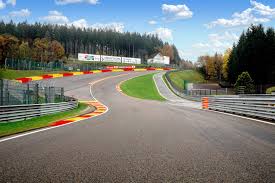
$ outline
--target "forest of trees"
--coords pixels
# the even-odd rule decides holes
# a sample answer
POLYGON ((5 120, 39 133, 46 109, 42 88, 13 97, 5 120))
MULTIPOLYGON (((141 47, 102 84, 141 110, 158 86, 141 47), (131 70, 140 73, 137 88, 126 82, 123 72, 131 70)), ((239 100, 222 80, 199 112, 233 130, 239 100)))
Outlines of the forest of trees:
POLYGON ((33 60, 41 62, 45 62, 47 63, 51 61, 55 61, 60 60, 64 57, 65 53, 63 46, 57 41, 46 37, 41 39, 39 38, 30 41, 28 40, 20 40, 16 37, 9 34, 2 34, 4 35, 0 35, 0 64, 2 67, 5 63, 6 58, 14 58, 23 60, 27 59, 29 60, 33 60))
POLYGON ((246 32, 243 32, 238 41, 233 47, 226 50, 224 54, 216 54, 212 56, 207 55, 199 57, 196 65, 199 70, 204 74, 206 79, 210 80, 223 81, 227 81, 233 85, 241 74, 246 71, 251 77, 256 85, 275 84, 275 32, 273 28, 269 28, 265 29, 262 25, 251 25, 246 32))
POLYGON ((171 64, 178 64, 180 60, 177 48, 173 45, 165 43, 155 35, 125 32, 123 33, 117 32, 113 30, 84 28, 84 29, 77 28, 73 26, 59 25, 43 24, 37 23, 33 24, 29 24, 26 22, 22 22, 17 24, 12 22, 6 23, 2 21, 0 24, 0 34, 8 34, 13 36, 23 42, 28 42, 31 48, 34 45, 37 38, 41 39, 48 38, 48 40, 55 40, 61 43, 64 48, 65 54, 67 58, 71 57, 76 58, 78 53, 104 54, 109 55, 119 56, 136 57, 140 58, 144 61, 152 55, 161 50, 165 47, 170 49, 169 53, 171 56, 171 64))
POLYGON ((201 55, 198 59, 197 64, 196 64, 200 72, 204 75, 206 80, 213 80, 220 81, 224 78, 223 75, 224 75, 223 70, 223 64, 224 62, 223 55, 217 53, 213 56, 208 55, 202 56, 201 55))
POLYGON ((245 32, 243 32, 237 44, 234 44, 232 50, 231 54, 229 55, 228 64, 228 80, 232 83, 234 83, 239 75, 243 72, 248 72, 257 85, 275 83, 275 32, 273 28, 268 28, 266 31, 262 25, 257 26, 253 25, 245 32))

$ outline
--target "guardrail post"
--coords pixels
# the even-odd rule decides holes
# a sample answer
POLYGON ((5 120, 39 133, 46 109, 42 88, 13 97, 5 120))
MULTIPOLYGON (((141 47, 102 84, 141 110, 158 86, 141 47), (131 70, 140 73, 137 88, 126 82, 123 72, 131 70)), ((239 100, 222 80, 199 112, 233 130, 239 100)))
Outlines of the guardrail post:
POLYGON ((209 98, 207 97, 203 97, 202 100, 202 108, 205 109, 209 109, 209 98))
POLYGON ((27 93, 26 91, 27 98, 27 102, 25 103, 30 104, 30 87, 28 82, 27 87, 27 93))
POLYGON ((5 93, 5 97, 6 101, 5 102, 6 105, 9 105, 9 91, 8 86, 9 88, 8 82, 6 82, 5 93))
POLYGON ((0 79, 0 104, 1 106, 4 105, 3 102, 4 104, 3 100, 4 102, 3 96, 4 98, 4 83, 3 79, 0 79))
POLYGON ((45 99, 45 103, 48 103, 48 96, 47 91, 48 93, 47 89, 48 91, 48 87, 45 87, 44 89, 45 99))
POLYGON ((39 102, 39 86, 37 82, 34 87, 34 93, 35 103, 38 104, 39 102))
POLYGON ((64 88, 61 88, 61 93, 60 98, 61 96, 61 101, 64 102, 64 88))

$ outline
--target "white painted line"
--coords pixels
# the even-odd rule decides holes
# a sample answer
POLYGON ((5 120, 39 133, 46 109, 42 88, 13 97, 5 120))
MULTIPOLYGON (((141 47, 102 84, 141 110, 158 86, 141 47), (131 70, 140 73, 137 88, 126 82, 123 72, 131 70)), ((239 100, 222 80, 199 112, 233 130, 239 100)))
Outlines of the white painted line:
POLYGON ((273 123, 266 121, 262 120, 249 117, 247 117, 239 115, 228 113, 223 112, 219 111, 210 110, 206 110, 206 111, 218 113, 222 114, 236 117, 240 118, 254 121, 262 123, 271 125, 275 125, 275 123, 273 123))
POLYGON ((158 74, 159 74, 161 73, 157 73, 153 75, 153 80, 158 92, 162 97, 168 101, 170 100, 164 96, 163 95, 160 91, 155 80, 155 76, 158 74))

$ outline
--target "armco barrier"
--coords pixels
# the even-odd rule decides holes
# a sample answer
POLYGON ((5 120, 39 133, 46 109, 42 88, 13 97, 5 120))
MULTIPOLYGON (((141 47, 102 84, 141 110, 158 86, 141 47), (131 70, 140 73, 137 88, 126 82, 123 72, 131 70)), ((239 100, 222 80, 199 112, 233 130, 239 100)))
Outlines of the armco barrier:
POLYGON ((275 120, 275 97, 269 96, 270 95, 255 96, 251 95, 250 96, 246 96, 224 97, 204 97, 202 100, 202 107, 205 109, 220 111, 224 112, 231 113, 259 118, 267 119, 271 120, 275 120))
POLYGON ((20 78, 15 79, 19 82, 23 83, 27 83, 33 81, 49 79, 56 78, 66 77, 82 75, 91 74, 101 73, 110 72, 121 72, 138 71, 165 71, 172 70, 169 68, 149 68, 137 69, 129 68, 126 68, 122 69, 110 69, 96 70, 81 72, 59 73, 61 74, 48 74, 40 76, 35 76, 20 78))
POLYGON ((72 100, 72 101, 57 103, 38 104, 22 105, 16 105, 0 106, 0 123, 3 122, 7 122, 18 121, 28 119, 35 117, 61 112, 73 109, 77 107, 78 105, 78 101, 76 100, 72 100))

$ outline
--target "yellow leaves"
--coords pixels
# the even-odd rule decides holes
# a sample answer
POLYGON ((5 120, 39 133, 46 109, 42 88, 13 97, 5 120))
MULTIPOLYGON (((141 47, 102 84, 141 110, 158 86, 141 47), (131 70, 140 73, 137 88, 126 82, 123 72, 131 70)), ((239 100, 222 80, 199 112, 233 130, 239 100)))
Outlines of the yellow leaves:
POLYGON ((168 44, 165 44, 160 50, 159 48, 160 53, 164 56, 166 56, 170 57, 170 60, 174 60, 174 52, 173 47, 168 44))
POLYGON ((226 50, 223 56, 223 68, 222 72, 225 79, 229 78, 228 77, 228 63, 230 55, 232 51, 233 50, 229 48, 229 49, 226 50))

